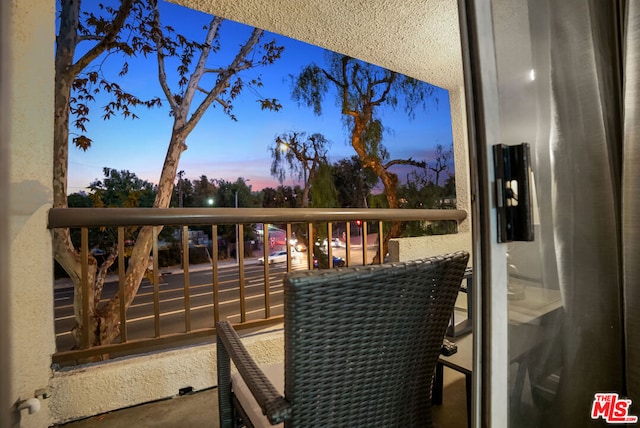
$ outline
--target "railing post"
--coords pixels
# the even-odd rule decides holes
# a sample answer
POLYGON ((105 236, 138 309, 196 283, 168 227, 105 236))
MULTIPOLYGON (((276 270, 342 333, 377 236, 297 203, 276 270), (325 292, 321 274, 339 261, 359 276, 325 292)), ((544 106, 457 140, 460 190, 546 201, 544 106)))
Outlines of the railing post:
POLYGON ((183 262, 184 297, 184 306, 185 314, 184 318, 185 324, 185 331, 190 333, 191 329, 190 297, 189 259, 189 245, 188 226, 182 226, 182 240, 183 262))
MULTIPOLYGON (((159 276, 158 263, 158 228, 154 226, 152 230, 152 277, 153 293, 154 315, 154 320, 155 336, 159 338, 161 334, 160 329, 160 309, 159 286, 158 280, 159 276)), ((188 252, 187 254, 187 261, 188 259, 188 252)))
POLYGON ((313 264, 314 240, 313 233, 313 225, 312 223, 308 223, 308 246, 307 250, 308 262, 308 269, 312 271, 314 267, 313 264))
POLYGON ((212 271, 213 303, 214 313, 214 320, 216 324, 219 320, 220 316, 219 311, 219 293, 218 270, 218 260, 219 252, 217 235, 218 237, 218 227, 215 223, 212 227, 212 251, 211 255, 212 271))
POLYGON ((244 224, 237 224, 238 232, 239 237, 236 244, 236 255, 239 261, 238 265, 239 273, 240 302, 241 322, 246 322, 246 305, 245 286, 244 257, 243 258, 244 244, 243 240, 244 232, 244 224))
POLYGON ((117 231, 118 237, 117 247, 118 249, 118 270, 119 282, 118 293, 119 299, 120 327, 120 338, 122 343, 127 343, 127 326, 124 287, 126 278, 125 275, 124 234, 124 227, 118 227, 117 231))
POLYGON ((291 272, 292 266, 292 250, 291 246, 292 232, 291 224, 287 222, 286 227, 286 241, 287 263, 287 272, 291 272))
POLYGON ((384 258, 386 254, 384 252, 384 235, 383 222, 380 220, 378 223, 378 230, 379 228, 378 237, 378 247, 380 256, 379 260, 379 264, 383 264, 384 262, 384 258))
MULTIPOLYGON (((269 274, 269 270, 270 270, 268 257, 269 255, 269 249, 268 244, 269 240, 268 236, 269 224, 265 223, 263 225, 263 246, 264 268, 263 270, 264 274, 264 281, 265 303, 269 299, 270 279, 269 274)), ((270 315, 270 308, 265 308, 265 316, 268 318, 270 315)))
POLYGON ((333 268, 333 252, 332 248, 333 232, 333 225, 330 221, 328 222, 327 223, 327 246, 328 266, 329 268, 333 268))
POLYGON ((350 221, 346 221, 345 223, 346 229, 345 233, 346 237, 346 250, 345 254, 346 254, 345 260, 346 266, 351 266, 351 230, 350 226, 351 222, 350 221))
POLYGON ((367 237, 368 233, 367 232, 367 222, 363 220, 362 223, 362 235, 361 240, 362 240, 363 262, 363 266, 368 264, 367 263, 367 243, 368 245, 367 237))
POLYGON ((91 292, 88 282, 88 227, 81 227, 81 279, 82 301, 82 320, 81 343, 81 348, 86 349, 90 347, 89 322, 90 292, 91 292))

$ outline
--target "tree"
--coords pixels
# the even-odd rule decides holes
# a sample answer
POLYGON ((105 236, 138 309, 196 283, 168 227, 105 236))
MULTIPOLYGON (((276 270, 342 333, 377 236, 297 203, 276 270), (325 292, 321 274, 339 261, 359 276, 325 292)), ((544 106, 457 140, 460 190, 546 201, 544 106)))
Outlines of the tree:
MULTIPOLYGON (((53 190, 53 207, 64 208, 68 206, 67 193, 68 157, 71 115, 75 118, 73 125, 82 133, 73 137, 72 141, 75 146, 85 150, 91 145, 91 141, 85 134, 91 102, 95 100, 96 93, 101 92, 112 94, 112 99, 103 106, 104 118, 109 118, 119 111, 126 117, 133 117, 128 107, 142 105, 152 107, 159 104, 159 99, 143 101, 124 91, 116 83, 108 81, 101 73, 101 68, 94 69, 89 66, 104 53, 115 52, 130 56, 147 46, 137 31, 137 24, 148 16, 149 10, 145 3, 139 0, 122 0, 118 9, 100 5, 98 13, 85 12, 81 19, 80 1, 61 0, 59 29, 56 40, 55 68, 53 190), (84 52, 76 60, 76 51, 81 44, 84 52)), ((83 294, 80 284, 81 275, 79 254, 72 242, 69 229, 54 229, 53 234, 53 248, 56 261, 61 265, 74 282, 74 304, 76 323, 74 330, 76 341, 80 343, 80 330, 91 329, 92 336, 97 336, 100 316, 96 312, 97 303, 93 298, 94 292, 89 297, 91 314, 95 328, 82 325, 81 303, 83 294)), ((97 269, 97 261, 90 256, 88 281, 99 289, 107 269, 97 269)), ((125 60, 120 74, 125 74, 128 68, 125 60)))
POLYGON ((358 156, 353 156, 349 159, 343 159, 336 162, 332 165, 333 171, 333 179, 336 190, 338 194, 338 206, 346 208, 348 207, 355 208, 367 207, 366 198, 378 181, 378 177, 369 169, 364 169, 358 156))
POLYGON ((214 202, 214 198, 216 190, 215 180, 209 180, 206 175, 201 175, 199 180, 193 182, 194 202, 193 206, 200 207, 209 207, 213 206, 214 202))
POLYGON ((441 144, 437 144, 436 149, 436 156, 434 160, 434 163, 427 166, 430 171, 434 172, 435 176, 435 186, 439 186, 440 174, 447 171, 449 167, 448 163, 452 155, 451 149, 445 151, 441 144))
POLYGON ((338 193, 335 186, 331 166, 326 163, 319 164, 319 166, 313 178, 313 181, 311 187, 311 203, 314 208, 335 208, 338 204, 338 193))
POLYGON ((279 180, 282 185, 288 171, 299 179, 303 179, 302 207, 309 207, 309 195, 311 184, 318 169, 321 165, 327 163, 326 157, 329 145, 328 141, 322 134, 316 133, 307 137, 305 133, 292 132, 282 134, 276 138, 274 143, 269 149, 272 157, 271 174, 279 180))
MULTIPOLYGON (((125 170, 120 171, 104 166, 103 171, 104 176, 103 180, 94 180, 89 186, 90 192, 89 197, 95 207, 122 207, 126 208, 145 207, 151 207, 156 194, 156 187, 151 183, 137 177, 135 173, 125 170)), ((99 245, 103 250, 107 250, 107 246, 112 248, 110 252, 117 256, 117 231, 110 229, 103 229, 98 232, 98 236, 103 239, 91 240, 95 237, 95 233, 89 235, 91 245, 99 245)), ((139 227, 127 227, 124 231, 125 240, 134 240, 139 227)), ((99 301, 99 293, 94 293, 99 301)))
MULTIPOLYGON (((220 207, 238 208, 245 207, 257 207, 257 202, 254 198, 250 187, 246 184, 248 180, 240 177, 234 182, 230 182, 225 180, 217 180, 217 190, 215 198, 215 206, 220 207)), ((237 247, 236 234, 236 226, 226 225, 221 225, 218 230, 219 235, 227 242, 234 242, 237 247)), ((245 227, 242 239, 255 239, 254 233, 255 227, 245 227)), ((227 257, 231 257, 231 248, 227 245, 227 257)))
MULTIPOLYGON (((330 54, 327 69, 314 64, 308 66, 296 77, 292 97, 301 104, 313 108, 316 114, 321 114, 323 101, 332 86, 335 90, 335 94, 350 135, 350 141, 364 168, 371 169, 382 181, 389 208, 399 208, 397 193, 398 176, 389 170, 396 165, 409 165, 424 168, 426 163, 407 159, 390 159, 389 153, 382 142, 384 129, 379 110, 384 106, 395 108, 402 102, 406 113, 412 118, 416 107, 425 107, 434 92, 434 87, 425 83, 340 54, 330 54)), ((398 236, 401 226, 395 221, 384 238, 384 252, 388 252, 388 241, 391 237, 398 236)), ((380 260, 381 255, 377 254, 373 262, 380 260)))
MULTIPOLYGON (((102 16, 86 12, 81 19, 80 2, 76 0, 61 0, 60 25, 56 43, 56 55, 54 147, 54 207, 67 207, 67 169, 70 115, 76 115, 74 125, 84 132, 90 102, 94 100, 94 93, 90 88, 92 84, 113 95, 114 99, 105 106, 105 120, 120 112, 126 117, 135 117, 128 107, 143 105, 152 107, 160 104, 159 98, 145 102, 121 90, 117 84, 100 79, 100 73, 88 68, 99 56, 108 53, 155 55, 158 68, 158 78, 173 121, 172 130, 153 206, 159 208, 169 207, 181 153, 187 149, 186 140, 209 107, 216 103, 233 119, 233 102, 246 86, 261 86, 260 78, 244 81, 240 73, 246 70, 271 64, 279 58, 282 51, 273 41, 259 45, 264 32, 255 28, 230 61, 220 60, 215 68, 208 67, 209 57, 219 48, 219 30, 223 19, 212 16, 203 42, 194 42, 175 32, 171 27, 162 25, 157 0, 122 0, 118 9, 99 6, 102 16), (165 60, 169 58, 177 58, 177 88, 172 90, 167 77, 165 60), (93 44, 83 50, 85 54, 76 60, 76 51, 81 42, 93 44), (211 80, 202 78, 211 75, 211 80)), ((133 246, 124 284, 124 301, 121 302, 117 292, 105 305, 98 306, 98 301, 90 297, 90 325, 82 325, 82 288, 80 282, 81 263, 78 251, 71 241, 68 230, 54 230, 54 252, 56 259, 72 278, 75 289, 74 309, 76 321, 74 331, 77 342, 81 343, 81 331, 89 331, 89 343, 81 345, 88 346, 109 343, 119 335, 119 316, 120 304, 129 307, 135 296, 145 271, 152 244, 152 227, 142 227, 133 246)), ((95 259, 89 258, 89 283, 95 285, 100 272, 95 259)), ((82 135, 73 139, 73 144, 86 149, 91 141, 82 135)), ((279 109, 280 105, 273 100, 260 100, 262 108, 279 109)), ((122 68, 123 74, 128 68, 126 61, 122 68)))
POLYGON ((292 188, 289 186, 282 186, 282 185, 275 189, 269 187, 263 188, 260 194, 261 206, 265 208, 294 208, 298 207, 298 195, 302 195, 302 189, 298 186, 292 188))
POLYGON ((88 207, 93 207, 92 201, 89 195, 85 191, 81 191, 76 193, 70 194, 68 197, 68 206, 77 208, 88 207))
POLYGON ((104 180, 94 180, 89 186, 91 199, 94 207, 151 207, 155 198, 156 192, 155 186, 151 183, 145 180, 138 178, 135 173, 125 170, 118 171, 104 166, 103 170, 104 176, 104 180))

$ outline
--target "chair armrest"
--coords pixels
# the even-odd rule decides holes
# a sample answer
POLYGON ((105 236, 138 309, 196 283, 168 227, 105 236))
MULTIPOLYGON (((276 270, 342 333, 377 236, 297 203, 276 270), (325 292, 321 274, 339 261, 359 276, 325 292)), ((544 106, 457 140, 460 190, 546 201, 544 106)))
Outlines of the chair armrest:
POLYGON ((228 321, 221 321, 216 324, 216 326, 219 343, 222 343, 232 361, 265 415, 273 425, 280 423, 291 416, 291 406, 263 373, 247 351, 236 332, 228 321))

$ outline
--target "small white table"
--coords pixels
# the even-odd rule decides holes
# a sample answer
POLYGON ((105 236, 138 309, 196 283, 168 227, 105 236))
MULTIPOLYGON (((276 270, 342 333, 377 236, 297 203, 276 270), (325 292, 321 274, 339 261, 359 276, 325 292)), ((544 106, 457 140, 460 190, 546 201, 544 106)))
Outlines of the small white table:
MULTIPOLYGON (((441 405, 443 398, 443 370, 445 366, 465 375, 467 419, 469 428, 471 425, 471 406, 473 355, 473 333, 469 332, 461 335, 457 333, 455 337, 449 337, 457 346, 457 352, 450 356, 440 355, 436 368, 432 396, 432 404, 441 405)), ((562 308, 561 295, 558 290, 547 290, 543 288, 523 285, 524 289, 524 299, 509 301, 509 318, 510 328, 535 324, 543 317, 553 313, 562 308)), ((521 363, 521 357, 545 339, 537 334, 516 334, 513 338, 516 343, 510 344, 512 362, 520 363, 514 389, 517 391, 522 386, 527 367, 521 363)))

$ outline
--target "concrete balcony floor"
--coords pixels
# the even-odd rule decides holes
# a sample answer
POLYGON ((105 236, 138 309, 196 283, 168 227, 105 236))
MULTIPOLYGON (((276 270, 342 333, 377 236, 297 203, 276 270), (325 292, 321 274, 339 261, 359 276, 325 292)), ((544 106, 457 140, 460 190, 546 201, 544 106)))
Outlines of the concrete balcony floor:
MULTIPOLYGON (((75 428, 122 428, 143 427, 148 428, 163 427, 218 427, 218 417, 217 388, 124 409, 61 425, 54 427, 75 428)), ((434 406, 433 411, 435 426, 439 428, 467 428, 465 393, 465 381, 463 375, 446 368, 444 372, 444 381, 443 402, 442 406, 434 406)))

